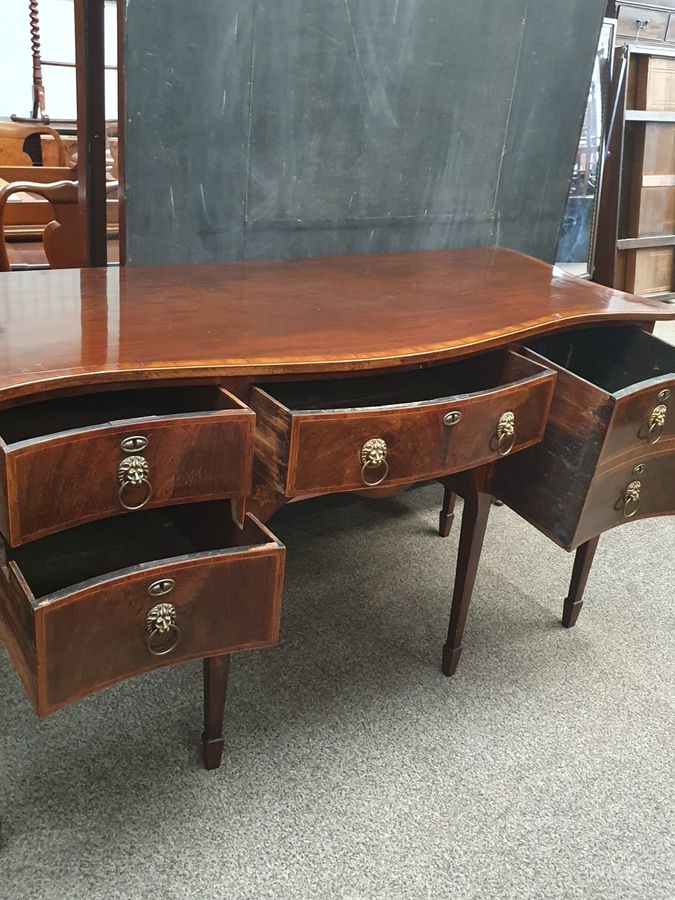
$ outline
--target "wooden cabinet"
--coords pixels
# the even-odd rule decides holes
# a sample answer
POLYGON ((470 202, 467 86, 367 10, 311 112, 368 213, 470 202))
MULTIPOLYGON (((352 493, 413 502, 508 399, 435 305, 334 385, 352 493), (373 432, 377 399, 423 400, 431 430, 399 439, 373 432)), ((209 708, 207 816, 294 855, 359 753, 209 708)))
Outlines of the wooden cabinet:
MULTIPOLYGON (((675 293, 675 55, 659 54, 657 50, 634 47, 618 52, 625 57, 623 66, 616 67, 626 75, 619 83, 616 99, 617 116, 610 140, 610 157, 604 173, 598 227, 598 248, 595 280, 640 295, 667 298, 675 293)), ((666 29, 658 17, 675 18, 671 13, 652 11, 644 16, 653 28, 666 29)))
MULTIPOLYGON (((675 315, 662 305, 585 282, 535 260, 496 247, 372 256, 176 267, 72 270, 0 275, 0 525, 0 634, 40 716, 116 681, 186 659, 204 659, 204 762, 209 769, 220 765, 223 714, 230 653, 277 642, 285 548, 243 508, 249 503, 266 514, 295 497, 359 489, 374 497, 435 476, 465 499, 448 638, 443 654, 443 671, 454 673, 491 503, 494 465, 511 504, 566 547, 629 518, 672 510, 673 403, 675 351, 639 330, 651 321, 675 315)), ((593 553, 585 553, 577 583, 582 584, 593 553)))

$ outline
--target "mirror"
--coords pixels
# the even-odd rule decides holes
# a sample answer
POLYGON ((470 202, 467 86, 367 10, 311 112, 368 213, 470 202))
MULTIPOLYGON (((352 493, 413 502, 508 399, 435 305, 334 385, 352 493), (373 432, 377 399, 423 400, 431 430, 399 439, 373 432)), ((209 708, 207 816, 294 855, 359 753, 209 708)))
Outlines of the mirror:
POLYGON ((606 148, 605 141, 609 89, 611 82, 614 38, 616 25, 615 20, 605 19, 602 28, 576 157, 573 168, 568 196, 562 223, 555 262, 566 271, 584 278, 591 278, 594 270, 595 240, 598 209, 598 190, 601 180, 606 148))

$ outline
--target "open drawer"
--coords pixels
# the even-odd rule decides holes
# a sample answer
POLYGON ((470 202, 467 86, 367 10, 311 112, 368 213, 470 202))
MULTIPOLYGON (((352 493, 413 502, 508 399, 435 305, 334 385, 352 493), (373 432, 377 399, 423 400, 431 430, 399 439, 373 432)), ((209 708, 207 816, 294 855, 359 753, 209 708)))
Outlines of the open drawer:
POLYGON ((393 485, 442 475, 479 465, 529 446, 542 438, 556 375, 550 368, 508 350, 423 369, 401 373, 353 378, 261 384, 252 388, 249 402, 257 417, 255 464, 263 477, 288 497, 337 490, 356 490, 381 484, 393 485))
POLYGON ((5 560, 0 572, 0 632, 39 715, 44 715, 94 690, 158 666, 243 649, 272 646, 277 641, 285 550, 272 534, 251 516, 247 516, 242 531, 231 521, 229 501, 139 512, 137 516, 98 521, 13 549, 5 547, 5 560))
POLYGON ((606 430, 599 461, 604 464, 621 454, 649 450, 651 445, 664 444, 675 437, 675 347, 634 327, 620 326, 587 329, 549 336, 528 342, 529 354, 533 359, 569 373, 571 377, 559 381, 558 390, 566 390, 572 406, 582 410, 592 405, 605 411, 606 430))
POLYGON ((250 490, 255 415, 237 399, 218 385, 111 390, 80 396, 49 399, 0 411, 0 529, 12 547, 74 525, 131 510, 243 495, 250 490))

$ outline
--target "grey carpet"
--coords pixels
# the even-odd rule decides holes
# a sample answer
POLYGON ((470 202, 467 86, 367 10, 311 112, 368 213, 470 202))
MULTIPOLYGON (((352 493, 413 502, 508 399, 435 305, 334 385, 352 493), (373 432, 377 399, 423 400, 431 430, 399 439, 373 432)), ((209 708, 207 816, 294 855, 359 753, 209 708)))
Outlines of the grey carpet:
POLYGON ((1 900, 160 898, 415 900, 426 898, 544 898, 548 900, 671 900, 675 896, 673 742, 675 730, 672 614, 675 603, 675 520, 635 522, 603 536, 578 626, 567 632, 558 623, 572 560, 504 507, 493 510, 458 674, 448 681, 439 670, 459 528, 445 541, 434 535, 442 489, 434 484, 387 501, 309 505, 285 510, 272 524, 289 551, 280 646, 272 650, 243 654, 234 659, 227 711, 225 761, 219 772, 204 772, 199 759, 201 668, 189 663, 116 686, 38 723, 3 650, 0 654, 0 813, 3 823, 0 869, 1 900))

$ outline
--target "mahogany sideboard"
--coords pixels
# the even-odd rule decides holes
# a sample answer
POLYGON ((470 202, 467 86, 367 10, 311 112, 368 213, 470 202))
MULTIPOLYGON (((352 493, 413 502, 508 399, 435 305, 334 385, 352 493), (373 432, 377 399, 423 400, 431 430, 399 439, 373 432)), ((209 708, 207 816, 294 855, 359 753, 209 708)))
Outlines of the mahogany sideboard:
MULTIPOLYGON (((204 659, 204 760, 209 769, 221 761, 223 708, 231 652, 274 645, 278 637, 285 549, 263 523, 285 502, 343 490, 379 495, 428 479, 441 479, 448 489, 443 519, 447 530, 454 492, 465 496, 456 578, 443 669, 450 675, 455 669, 491 500, 496 494, 565 547, 585 546, 582 582, 597 533, 628 518, 673 512, 675 351, 649 334, 655 320, 675 317, 675 312, 660 304, 587 283, 536 260, 503 249, 479 248, 386 255, 149 268, 38 271, 0 274, 0 530, 3 536, 0 572, 0 635, 40 717, 114 682, 186 659, 204 659)), ((566 613, 569 625, 578 611, 580 596, 574 595, 566 613)))

